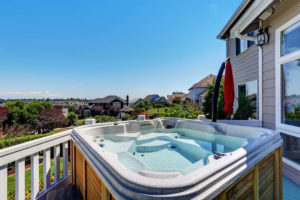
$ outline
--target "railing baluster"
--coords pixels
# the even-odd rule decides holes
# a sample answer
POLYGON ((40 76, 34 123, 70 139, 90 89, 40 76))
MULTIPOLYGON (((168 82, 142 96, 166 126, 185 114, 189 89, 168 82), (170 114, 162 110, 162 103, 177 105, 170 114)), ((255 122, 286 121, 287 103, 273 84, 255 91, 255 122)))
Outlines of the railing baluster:
POLYGON ((31 198, 32 200, 36 199, 39 191, 39 153, 34 153, 36 154, 31 155, 31 198))
POLYGON ((68 142, 64 142, 66 143, 63 143, 63 174, 64 178, 66 176, 68 176, 68 142))
POLYGON ((51 174, 50 165, 50 148, 46 149, 43 152, 44 160, 43 158, 44 169, 43 167, 44 171, 44 190, 48 190, 47 189, 50 185, 50 172, 51 174))
POLYGON ((54 148, 54 182, 57 183, 59 181, 60 177, 60 145, 56 145, 54 148))
POLYGON ((3 165, 5 166, 1 166, 0 169, 0 178, 1 182, 0 191, 0 200, 7 200, 7 165, 3 165))
POLYGON ((25 198, 25 158, 24 158, 17 160, 15 163, 15 174, 16 172, 15 179, 15 199, 18 200, 24 200, 25 198))

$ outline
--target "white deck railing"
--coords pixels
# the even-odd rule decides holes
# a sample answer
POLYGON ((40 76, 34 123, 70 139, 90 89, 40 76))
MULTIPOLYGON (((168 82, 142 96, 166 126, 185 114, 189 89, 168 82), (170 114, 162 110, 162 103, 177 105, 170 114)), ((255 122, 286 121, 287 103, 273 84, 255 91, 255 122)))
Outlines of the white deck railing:
POLYGON ((25 200, 25 159, 27 156, 31 156, 31 199, 36 199, 48 192, 53 186, 67 178, 70 174, 68 170, 68 141, 71 140, 70 133, 71 135, 72 130, 67 131, 63 132, 41 138, 10 147, 0 150, 0 200, 6 200, 7 196, 8 164, 14 162, 15 162, 15 200, 25 200), (44 178, 43 182, 44 184, 43 191, 39 193, 39 152, 43 150, 43 170, 44 178), (54 147, 54 182, 51 186, 50 181, 50 177, 51 173, 50 166, 51 159, 50 150, 51 147, 54 147), (60 177, 60 143, 63 147, 63 177, 60 177))

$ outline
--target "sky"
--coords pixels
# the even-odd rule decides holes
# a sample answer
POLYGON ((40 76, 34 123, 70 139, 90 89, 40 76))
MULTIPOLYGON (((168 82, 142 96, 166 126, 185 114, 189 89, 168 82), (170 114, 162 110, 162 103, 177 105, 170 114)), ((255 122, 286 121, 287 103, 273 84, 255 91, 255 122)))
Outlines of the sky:
POLYGON ((217 74, 220 64, 225 58, 225 41, 215 39, 218 34, 239 5, 242 0, 109 0, 105 1, 97 0, 43 0, 13 0, 0 2, 0 98, 86 98, 90 99, 110 95, 117 95, 124 98, 128 94, 130 98, 143 97, 149 94, 167 95, 175 91, 188 92, 188 88, 209 74, 217 74))

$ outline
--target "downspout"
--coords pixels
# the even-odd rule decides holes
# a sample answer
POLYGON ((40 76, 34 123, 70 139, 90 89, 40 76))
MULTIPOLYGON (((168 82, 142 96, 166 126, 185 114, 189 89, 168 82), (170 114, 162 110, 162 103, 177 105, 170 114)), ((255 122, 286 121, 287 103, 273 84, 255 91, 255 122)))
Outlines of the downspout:
POLYGON ((262 46, 258 46, 258 64, 259 80, 259 89, 258 87, 259 91, 258 92, 259 100, 258 105, 259 103, 259 118, 257 119, 262 120, 262 99, 263 101, 262 94, 262 83, 263 83, 262 79, 263 75, 262 74, 263 72, 262 67, 263 63, 262 58, 262 46))
MULTIPOLYGON (((263 113, 262 108, 263 110, 263 99, 262 95, 263 85, 263 68, 262 70, 263 64, 263 51, 262 46, 258 46, 258 63, 259 79, 259 103, 258 101, 259 105, 259 117, 258 119, 262 121, 263 113)), ((259 28, 262 28, 262 22, 260 19, 259 24, 259 28)))

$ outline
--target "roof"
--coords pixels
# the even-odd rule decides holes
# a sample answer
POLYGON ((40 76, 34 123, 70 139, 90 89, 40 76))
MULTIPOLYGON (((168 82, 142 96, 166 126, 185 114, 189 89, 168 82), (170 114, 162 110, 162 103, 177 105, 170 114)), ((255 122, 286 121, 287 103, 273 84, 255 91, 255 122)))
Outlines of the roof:
POLYGON ((150 101, 154 98, 156 98, 160 96, 156 94, 151 94, 153 95, 148 95, 143 99, 145 100, 149 100, 150 101))
POLYGON ((107 96, 103 98, 97 98, 89 102, 92 103, 109 103, 115 100, 118 100, 124 103, 126 102, 126 101, 119 97, 115 95, 111 95, 107 96))
POLYGON ((226 39, 226 35, 228 32, 236 23, 244 13, 251 5, 255 0, 243 0, 239 7, 236 10, 232 16, 226 24, 218 35, 217 38, 220 39, 226 39))
POLYGON ((131 99, 129 103, 134 103, 143 98, 133 98, 135 99, 131 99))
POLYGON ((124 106, 122 109, 119 110, 122 112, 128 112, 133 111, 133 109, 125 105, 124 106))
POLYGON ((157 98, 154 100, 157 102, 164 102, 168 100, 163 96, 161 96, 157 98))
POLYGON ((206 88, 207 86, 207 84, 212 83, 213 83, 213 81, 216 77, 215 75, 211 74, 207 76, 200 81, 193 85, 189 90, 191 90, 195 88, 206 88))

